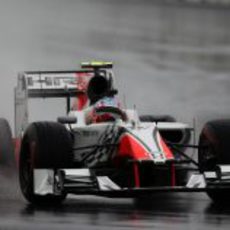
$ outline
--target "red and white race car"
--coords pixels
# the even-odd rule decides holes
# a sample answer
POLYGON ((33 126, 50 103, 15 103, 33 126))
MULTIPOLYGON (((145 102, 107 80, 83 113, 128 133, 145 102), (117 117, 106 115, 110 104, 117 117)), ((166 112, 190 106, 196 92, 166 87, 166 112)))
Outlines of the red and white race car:
POLYGON ((32 203, 58 203, 63 201, 68 193, 77 194, 91 194, 112 197, 139 197, 148 195, 155 192, 197 192, 206 191, 214 201, 229 200, 230 184, 230 156, 229 152, 230 120, 225 120, 208 122, 203 128, 198 146, 189 144, 192 130, 188 125, 177 122, 170 116, 155 117, 151 115, 139 116, 135 109, 123 109, 117 97, 118 92, 114 85, 114 78, 112 70, 112 63, 91 62, 82 64, 82 69, 77 71, 24 72, 19 74, 18 83, 16 90, 16 133, 18 140, 21 144, 19 156, 19 173, 21 190, 25 198, 32 203), (59 117, 55 122, 35 122, 28 125, 28 113, 27 104, 30 97, 67 97, 67 117, 59 117), (185 150, 190 147, 198 149, 198 161, 193 160, 185 150))

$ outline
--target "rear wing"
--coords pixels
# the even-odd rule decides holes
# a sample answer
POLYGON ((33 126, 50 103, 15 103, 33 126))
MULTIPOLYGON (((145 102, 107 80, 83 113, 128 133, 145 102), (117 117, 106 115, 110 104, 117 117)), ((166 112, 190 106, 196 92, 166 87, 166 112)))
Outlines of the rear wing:
POLYGON ((22 135, 28 124, 29 117, 28 106, 28 99, 33 98, 66 98, 67 105, 66 107, 67 113, 70 109, 70 97, 77 97, 82 94, 85 94, 89 81, 94 74, 93 70, 78 70, 76 71, 39 71, 22 72, 18 74, 17 85, 15 89, 15 134, 17 138, 22 135))

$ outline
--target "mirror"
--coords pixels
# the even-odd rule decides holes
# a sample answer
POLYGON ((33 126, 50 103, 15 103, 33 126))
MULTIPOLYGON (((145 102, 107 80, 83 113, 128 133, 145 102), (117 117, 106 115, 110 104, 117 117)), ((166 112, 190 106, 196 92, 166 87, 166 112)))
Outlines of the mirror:
POLYGON ((72 116, 64 116, 62 117, 58 117, 57 120, 59 123, 64 124, 73 124, 77 123, 77 118, 72 116))

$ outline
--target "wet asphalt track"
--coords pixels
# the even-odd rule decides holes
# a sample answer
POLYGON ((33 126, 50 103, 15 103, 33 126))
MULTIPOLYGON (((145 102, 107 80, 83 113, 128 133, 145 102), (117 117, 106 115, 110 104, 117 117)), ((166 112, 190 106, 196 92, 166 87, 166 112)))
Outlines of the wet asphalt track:
MULTIPOLYGON (((169 113, 184 121, 190 122, 195 116, 199 130, 202 123, 211 118, 220 117, 229 117, 230 113, 230 78, 229 74, 230 66, 230 9, 181 5, 174 5, 155 4, 150 0, 143 1, 133 0, 125 1, 59 0, 40 1, 30 0, 0 0, 0 26, 1 30, 0 45, 0 70, 2 82, 0 86, 1 93, 0 102, 2 109, 0 114, 10 120, 13 126, 13 87, 16 83, 15 74, 21 70, 75 69, 80 61, 94 59, 105 59, 114 60, 116 64, 116 73, 122 99, 130 107, 135 103, 140 113, 169 113)), ((230 205, 225 207, 213 205, 205 194, 179 194, 171 196, 159 196, 150 202, 142 203, 135 202, 131 199, 111 199, 92 197, 69 197, 61 207, 36 208, 29 205, 22 199, 18 186, 17 174, 11 170, 0 167, 0 229, 153 229, 229 229, 230 223, 230 205)), ((47 118, 53 118, 64 111, 56 100, 47 105, 42 100, 30 105, 32 110, 31 114, 33 119, 47 118), (43 115, 41 109, 49 114, 43 115), (52 111, 49 110, 52 103, 52 111)))

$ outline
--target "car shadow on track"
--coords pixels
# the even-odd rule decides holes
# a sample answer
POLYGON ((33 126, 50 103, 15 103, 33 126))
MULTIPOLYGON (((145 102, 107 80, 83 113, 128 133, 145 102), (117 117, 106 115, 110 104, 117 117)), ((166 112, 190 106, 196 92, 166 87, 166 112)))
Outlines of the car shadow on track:
POLYGON ((205 213, 215 215, 230 215, 230 204, 229 202, 223 203, 217 204, 219 203, 215 203, 211 202, 209 206, 207 206, 206 210, 205 208, 205 213))
POLYGON ((205 211, 210 204, 210 200, 206 197, 202 196, 201 199, 197 194, 196 196, 187 194, 159 194, 157 195, 151 196, 143 198, 133 199, 119 199, 84 196, 78 196, 75 198, 70 198, 66 200, 63 204, 56 206, 47 206, 49 205, 35 206, 30 204, 25 207, 22 211, 22 215, 33 215, 38 212, 59 213, 86 213, 111 213, 119 215, 127 213, 127 214, 134 213, 147 213, 156 214, 168 213, 173 214, 195 212, 197 209, 205 211))

